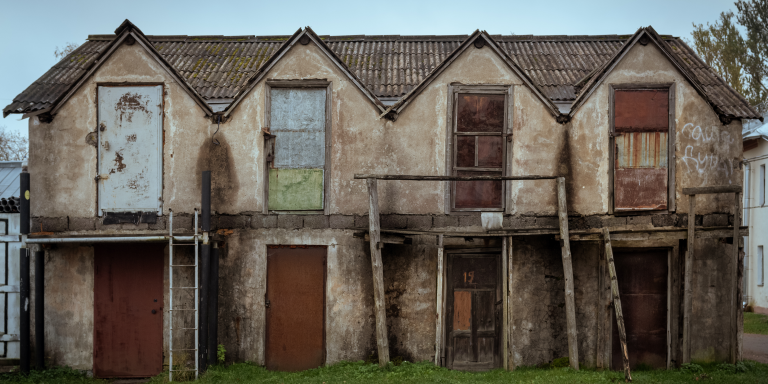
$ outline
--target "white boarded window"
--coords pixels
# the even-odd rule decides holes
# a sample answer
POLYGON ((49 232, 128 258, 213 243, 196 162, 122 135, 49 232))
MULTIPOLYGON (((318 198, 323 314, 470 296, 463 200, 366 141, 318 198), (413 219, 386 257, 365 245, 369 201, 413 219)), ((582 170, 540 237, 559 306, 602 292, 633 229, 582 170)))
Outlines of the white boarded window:
POLYGON ((764 267, 764 256, 763 245, 759 245, 757 252, 757 274, 756 278, 758 286, 764 286, 764 274, 765 276, 764 267))
POLYGON ((269 189, 268 206, 269 210, 291 211, 314 210, 324 210, 324 182, 326 163, 326 88, 271 88, 270 93, 270 129, 274 139, 274 159, 269 170, 269 189))
POLYGON ((98 156, 99 183, 98 192, 99 216, 106 212, 161 212, 162 202, 162 121, 163 85, 141 86, 98 86, 99 143, 98 156))

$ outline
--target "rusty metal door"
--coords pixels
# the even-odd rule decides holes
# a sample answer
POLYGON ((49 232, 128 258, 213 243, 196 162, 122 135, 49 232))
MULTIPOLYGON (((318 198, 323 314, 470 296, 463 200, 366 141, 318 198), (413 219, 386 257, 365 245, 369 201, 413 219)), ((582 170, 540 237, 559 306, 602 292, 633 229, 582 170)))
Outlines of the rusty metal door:
POLYGON ((323 246, 268 246, 267 255, 266 328, 266 366, 268 370, 295 371, 317 368, 325 362, 325 288, 327 247, 323 246))
MULTIPOLYGON (((666 368, 667 352, 668 250, 617 250, 613 253, 626 331, 630 365, 633 369, 639 364, 657 368, 666 368)), ((623 369, 623 364, 617 327, 614 315, 612 343, 612 365, 614 369, 623 369)))
POLYGON ((449 369, 473 371, 485 371, 500 367, 501 302, 499 254, 461 254, 451 256, 446 276, 448 280, 448 297, 446 323, 447 339, 447 360, 449 369))
POLYGON ((155 244, 97 244, 94 249, 94 348, 93 365, 94 375, 101 378, 118 377, 148 377, 157 375, 162 371, 163 357, 163 245, 155 244))
POLYGON ((616 211, 667 210, 668 200, 668 175, 669 89, 648 89, 646 90, 616 90, 614 96, 615 126, 614 206, 616 211))
POLYGON ((99 187, 98 194, 98 206, 100 215, 106 212, 161 212, 162 186, 162 129, 163 111, 162 100, 163 86, 98 86, 99 137, 98 158, 99 187))

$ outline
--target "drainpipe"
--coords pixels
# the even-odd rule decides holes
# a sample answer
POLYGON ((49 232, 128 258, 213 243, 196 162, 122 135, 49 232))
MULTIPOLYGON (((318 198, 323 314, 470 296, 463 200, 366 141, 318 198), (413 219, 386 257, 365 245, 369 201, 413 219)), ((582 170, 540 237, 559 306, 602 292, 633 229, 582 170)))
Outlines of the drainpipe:
POLYGON ((210 252, 211 246, 209 241, 209 237, 211 216, 211 171, 205 171, 202 173, 201 200, 201 206, 202 218, 201 225, 203 241, 201 247, 200 273, 201 279, 199 300, 198 351, 200 366, 200 372, 206 371, 208 360, 208 314, 210 270, 210 252))
POLYGON ((30 197, 29 193, 30 185, 30 174, 23 171, 20 175, 20 231, 21 237, 20 260, 19 268, 20 272, 20 292, 19 296, 20 312, 20 371, 24 374, 28 374, 30 369, 30 307, 29 303, 30 295, 30 261, 29 254, 26 242, 27 236, 30 232, 30 197))
POLYGON ((209 292, 208 293, 209 300, 208 317, 209 321, 208 328, 208 352, 209 356, 208 360, 210 366, 217 363, 217 353, 218 345, 217 341, 218 321, 218 292, 219 250, 217 242, 214 242, 211 250, 209 292))
POLYGON ((41 371, 45 369, 44 354, 44 277, 45 273, 44 262, 44 251, 35 251, 35 331, 36 335, 35 344, 35 352, 36 368, 41 371))

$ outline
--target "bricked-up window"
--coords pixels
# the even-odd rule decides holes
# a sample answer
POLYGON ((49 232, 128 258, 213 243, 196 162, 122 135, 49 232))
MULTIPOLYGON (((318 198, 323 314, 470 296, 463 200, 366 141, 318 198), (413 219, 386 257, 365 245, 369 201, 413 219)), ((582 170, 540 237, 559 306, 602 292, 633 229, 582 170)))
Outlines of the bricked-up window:
POLYGON ((616 89, 614 95, 614 126, 615 134, 614 171, 614 208, 616 212, 627 211, 664 210, 668 208, 668 182, 669 98, 669 89, 616 89))
MULTIPOLYGON (((504 129, 506 96, 502 94, 457 94, 456 121, 453 134, 454 154, 453 174, 457 176, 502 176, 504 169, 504 129)), ((461 210, 483 209, 500 210, 503 206, 503 181, 454 181, 454 208, 461 210)))

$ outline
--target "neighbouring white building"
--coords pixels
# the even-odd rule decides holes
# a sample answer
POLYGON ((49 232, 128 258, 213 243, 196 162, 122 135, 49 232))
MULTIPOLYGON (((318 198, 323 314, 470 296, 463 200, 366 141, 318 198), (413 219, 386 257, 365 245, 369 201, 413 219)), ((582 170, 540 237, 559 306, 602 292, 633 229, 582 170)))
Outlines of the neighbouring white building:
POLYGON ((765 284, 765 251, 768 246, 768 208, 766 204, 766 167, 768 163, 768 123, 762 123, 754 121, 758 124, 745 125, 743 136, 745 172, 744 191, 744 223, 750 227, 750 236, 745 238, 745 301, 753 306, 756 312, 768 314, 768 288, 765 284))

